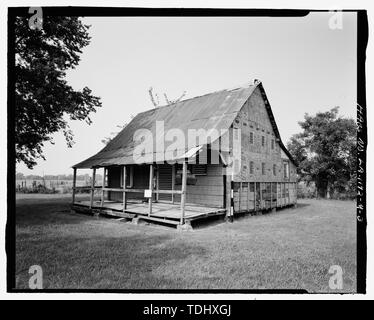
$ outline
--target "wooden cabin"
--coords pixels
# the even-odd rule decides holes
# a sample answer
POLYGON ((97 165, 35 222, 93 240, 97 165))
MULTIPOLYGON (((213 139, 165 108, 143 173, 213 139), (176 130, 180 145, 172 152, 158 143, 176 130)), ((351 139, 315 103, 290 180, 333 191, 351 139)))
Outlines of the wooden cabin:
POLYGON ((238 213, 255 213, 296 204, 296 165, 282 141, 268 100, 261 82, 256 81, 248 86, 223 90, 149 110, 138 114, 124 129, 97 154, 73 166, 75 178, 77 169, 92 168, 92 184, 90 188, 91 196, 89 201, 77 201, 75 195, 77 188, 74 181, 72 206, 74 210, 109 214, 138 221, 139 219, 176 225, 180 228, 188 228, 192 221, 215 215, 224 215, 231 220, 238 213), (105 173, 101 182, 97 182, 95 178, 97 168, 104 168, 105 173), (99 191, 100 199, 94 199, 99 191))

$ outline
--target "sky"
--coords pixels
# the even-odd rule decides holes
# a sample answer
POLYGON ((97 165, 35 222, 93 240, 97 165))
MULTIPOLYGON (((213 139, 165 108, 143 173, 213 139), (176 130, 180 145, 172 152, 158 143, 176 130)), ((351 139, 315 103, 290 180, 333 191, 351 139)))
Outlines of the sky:
POLYGON ((74 133, 75 145, 68 149, 62 133, 57 133, 53 136, 55 144, 46 143, 43 150, 46 160, 40 159, 34 169, 30 171, 24 164, 17 165, 17 171, 26 174, 72 174, 71 166, 100 151, 105 146, 100 140, 119 130, 116 126, 129 122, 137 113, 153 108, 148 91, 151 86, 161 95, 165 92, 172 99, 177 98, 185 91, 188 98, 244 84, 254 79, 261 80, 272 108, 283 142, 287 143, 289 137, 301 131, 297 121, 302 121, 305 113, 313 114, 339 106, 341 116, 356 118, 356 14, 344 12, 342 18, 342 28, 330 29, 333 12, 320 13, 312 13, 305 17, 295 18, 253 17, 93 17, 83 18, 84 23, 90 25, 91 42, 83 51, 79 66, 67 74, 68 83, 78 90, 86 86, 92 90, 94 95, 101 97, 102 107, 90 118, 94 121, 90 126, 84 122, 74 121, 68 122, 74 133))

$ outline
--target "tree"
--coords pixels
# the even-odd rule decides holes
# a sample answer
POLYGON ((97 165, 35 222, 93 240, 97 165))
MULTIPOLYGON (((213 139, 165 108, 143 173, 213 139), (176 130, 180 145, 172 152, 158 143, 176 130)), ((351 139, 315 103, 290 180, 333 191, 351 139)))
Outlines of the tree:
POLYGON ((79 64, 81 50, 91 42, 88 32, 89 26, 83 24, 78 17, 71 17, 56 16, 52 17, 44 17, 41 29, 30 29, 28 18, 24 17, 17 17, 15 21, 15 133, 16 162, 24 162, 30 170, 36 163, 36 159, 40 158, 44 159, 42 147, 46 141, 53 143, 51 135, 62 130, 69 148, 73 145, 73 134, 68 125, 68 120, 82 120, 91 125, 90 113, 96 112, 96 108, 101 106, 100 98, 92 95, 90 89, 85 87, 80 91, 74 90, 67 82, 65 78, 67 69, 73 69, 79 64))
POLYGON ((348 187, 355 188, 356 166, 356 139, 357 129, 355 121, 349 118, 338 117, 339 106, 323 113, 321 112, 313 116, 305 114, 304 121, 298 123, 304 131, 291 137, 287 148, 298 164, 298 172, 302 180, 308 183, 312 181, 315 183, 317 190, 319 196, 325 198, 329 193, 346 191, 348 187))

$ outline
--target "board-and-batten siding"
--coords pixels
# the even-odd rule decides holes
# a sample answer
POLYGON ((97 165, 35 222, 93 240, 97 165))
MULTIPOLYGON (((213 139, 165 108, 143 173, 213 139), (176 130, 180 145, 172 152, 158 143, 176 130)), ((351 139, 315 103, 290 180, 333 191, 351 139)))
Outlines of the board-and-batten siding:
POLYGON ((234 176, 234 181, 253 182, 296 182, 296 168, 290 160, 282 158, 281 148, 278 142, 268 115, 264 101, 259 88, 256 88, 239 113, 233 123, 233 127, 241 130, 241 169, 239 173, 234 176), (284 161, 289 162, 290 172, 289 180, 284 178, 284 161), (254 173, 250 173, 250 162, 253 162, 254 173), (262 173, 262 163, 265 163, 265 174, 262 173), (273 173, 273 165, 276 165, 276 174, 273 173), (253 136, 253 144, 250 138, 251 133, 253 136), (275 147, 272 150, 272 139, 275 147), (264 137, 264 145, 262 145, 262 137, 264 137))
POLYGON ((258 183, 248 182, 234 182, 234 202, 234 212, 245 212, 263 209, 269 209, 277 207, 280 207, 296 203, 296 183, 292 182, 274 182, 270 183, 262 182, 258 183))
MULTIPOLYGON (((139 166, 135 165, 133 168, 133 172, 134 177, 133 182, 133 189, 149 189, 149 166, 143 165, 145 166, 139 166)), ((121 188, 124 186, 121 185, 123 170, 121 166, 116 166, 114 167, 108 167, 108 186, 111 188, 121 188)), ((114 201, 118 201, 123 202, 123 193, 115 191, 108 191, 108 199, 114 201)), ((130 193, 130 192, 126 195, 128 199, 144 199, 144 192, 140 193, 130 193)), ((130 178, 129 174, 130 171, 128 167, 127 174, 127 185, 129 184, 130 178)))
MULTIPOLYGON (((187 185, 186 196, 186 203, 196 204, 217 207, 223 207, 224 201, 224 189, 222 172, 223 168, 222 165, 208 165, 206 175, 196 175, 196 185, 187 185)), ((133 189, 149 189, 149 165, 134 166, 134 170, 133 189)), ((172 167, 169 165, 161 165, 157 167, 159 176, 158 187, 159 190, 171 190, 172 167), (159 178, 161 173, 162 179, 159 178)), ((108 167, 108 185, 112 188, 121 188, 121 178, 122 171, 121 167, 108 167)), ((110 191, 108 197, 109 200, 122 202, 123 192, 110 191)), ((144 193, 127 193, 127 199, 144 199, 144 193)), ((171 201, 171 195, 159 194, 159 201, 171 201)), ((174 202, 179 203, 181 198, 180 195, 174 195, 174 202)), ((175 190, 181 190, 181 185, 175 185, 175 190)))
MULTIPOLYGON (((223 207, 224 201, 224 192, 223 177, 222 172, 223 168, 222 165, 208 165, 206 175, 196 175, 196 185, 187 185, 186 198, 186 202, 188 203, 211 206, 216 207, 223 207)), ((180 203, 180 195, 175 195, 175 201, 180 203)), ((181 185, 176 185, 175 187, 176 191, 181 189, 181 185)))
MULTIPOLYGON (((172 165, 162 164, 157 166, 158 191, 159 190, 172 190, 172 183, 173 175, 172 171, 175 169, 172 165)), ((160 193, 158 196, 158 200, 163 201, 172 201, 172 195, 170 194, 164 194, 160 193)))

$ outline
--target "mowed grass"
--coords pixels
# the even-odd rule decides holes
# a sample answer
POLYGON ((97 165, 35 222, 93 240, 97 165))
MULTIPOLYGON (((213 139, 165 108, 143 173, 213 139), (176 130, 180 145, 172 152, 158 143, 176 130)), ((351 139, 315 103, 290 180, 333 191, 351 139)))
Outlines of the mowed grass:
POLYGON ((29 197, 17 200, 16 211, 16 288, 28 288, 29 275, 28 270, 31 265, 40 265, 43 270, 43 287, 49 289, 305 289, 311 292, 333 292, 329 287, 329 267, 337 264, 343 268, 343 292, 356 292, 356 236, 355 203, 346 201, 320 200, 300 200, 298 209, 286 209, 260 216, 248 216, 238 219, 233 223, 208 224, 191 232, 181 232, 174 229, 152 225, 135 225, 116 220, 69 213, 69 197, 29 197))

